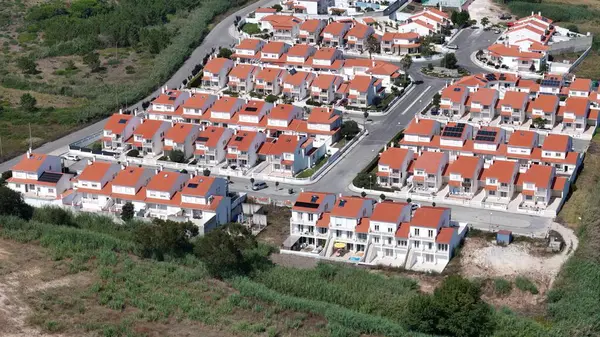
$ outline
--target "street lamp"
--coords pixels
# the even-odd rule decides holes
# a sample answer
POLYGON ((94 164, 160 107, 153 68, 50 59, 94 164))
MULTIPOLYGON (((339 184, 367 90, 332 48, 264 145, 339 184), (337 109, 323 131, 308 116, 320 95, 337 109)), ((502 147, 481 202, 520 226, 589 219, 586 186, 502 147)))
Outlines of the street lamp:
POLYGON ((492 229, 492 217, 493 213, 491 211, 490 213, 489 228, 490 233, 492 231, 491 227, 492 229))

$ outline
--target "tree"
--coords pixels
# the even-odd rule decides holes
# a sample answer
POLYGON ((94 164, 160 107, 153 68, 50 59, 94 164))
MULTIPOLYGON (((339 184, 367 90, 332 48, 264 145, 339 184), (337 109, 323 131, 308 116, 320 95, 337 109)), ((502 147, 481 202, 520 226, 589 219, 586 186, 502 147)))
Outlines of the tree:
POLYGON ((432 46, 431 47, 431 42, 430 38, 427 37, 422 39, 421 40, 420 52, 423 57, 428 57, 435 54, 435 52, 432 46))
POLYGON ((407 198, 407 203, 411 203, 412 201, 412 199, 411 198, 407 198))
POLYGON ((433 296, 425 294, 418 294, 410 298, 407 303, 408 312, 403 317, 403 322, 410 331, 417 331, 428 334, 435 334, 437 330, 436 324, 438 319, 438 307, 434 300, 433 296))
POLYGON ((408 73, 407 73, 413 62, 412 57, 408 55, 406 55, 401 59, 400 64, 401 68, 405 74, 405 78, 407 79, 408 77, 408 73))
POLYGON ((363 191, 361 193, 361 197, 364 198, 367 196, 367 193, 363 191))
MULTIPOLYGON (((367 118, 369 117, 369 114, 366 110, 363 114, 364 119, 364 123, 366 123, 367 118)), ((376 104, 374 103, 374 105, 378 105, 376 104)))
POLYGON ((360 131, 360 129, 356 121, 350 120, 348 120, 343 122, 341 129, 341 136, 349 140, 353 139, 360 131))
POLYGON ((85 55, 84 55, 82 60, 84 64, 85 64, 90 68, 91 72, 96 72, 100 70, 101 68, 101 64, 99 56, 99 54, 95 52, 91 52, 85 55))
POLYGON ((432 99, 432 106, 437 109, 439 109, 440 104, 441 100, 441 95, 439 93, 435 93, 432 99))
POLYGON ((277 12, 281 12, 283 9, 283 7, 281 5, 277 4, 276 4, 271 7, 277 11, 277 12))
POLYGON ((386 200, 386 195, 382 193, 380 196, 380 198, 382 201, 386 200))
POLYGON ((17 59, 17 67, 25 74, 30 74, 34 75, 39 73, 36 62, 31 58, 29 57, 21 57, 17 59))
POLYGON ((265 101, 265 102, 270 103, 275 103, 278 99, 278 97, 276 95, 270 94, 266 96, 265 101))
POLYGON ((234 52, 230 49, 226 48, 220 48, 218 53, 217 57, 221 58, 225 58, 230 59, 230 58, 233 53, 234 52))
POLYGON ((255 178, 251 178, 250 180, 251 184, 254 184, 255 180, 255 178))
POLYGON ((186 160, 185 155, 182 150, 175 150, 177 149, 170 151, 169 155, 169 159, 174 162, 178 163, 182 163, 186 160))
POLYGON ((280 184, 278 181, 276 182, 275 183, 276 190, 279 190, 279 184, 280 184))
POLYGON ((476 58, 478 58, 478 59, 482 57, 484 55, 484 51, 480 49, 481 50, 478 50, 476 54, 476 58))
POLYGON ((480 21, 481 25, 485 28, 490 22, 488 18, 487 17, 483 17, 480 21))
POLYGON ((468 12, 469 11, 463 11, 459 12, 453 11, 451 15, 451 20, 455 25, 459 27, 467 24, 470 23, 470 16, 468 12))
POLYGON ((442 66, 443 66, 448 69, 456 69, 458 61, 455 54, 453 53, 448 53, 446 54, 445 54, 443 59, 442 60, 442 66))
POLYGON ((203 172, 203 176, 207 177, 210 176, 211 172, 209 169, 204 169, 203 172))
POLYGON ((77 227, 77 224, 73 220, 73 214, 68 210, 55 206, 45 206, 40 208, 35 208, 33 214, 32 219, 33 221, 44 222, 57 225, 77 227))
POLYGON ((366 43, 366 48, 370 57, 373 53, 377 54, 380 53, 381 49, 381 45, 379 40, 373 35, 370 35, 367 40, 366 43))
POLYGON ((536 117, 532 122, 536 128, 540 129, 544 128, 547 123, 547 121, 546 119, 541 117, 536 117))
POLYGON ((532 63, 529 69, 530 72, 535 72, 536 70, 535 65, 532 63))
POLYGON ((432 207, 436 207, 436 203, 434 202, 432 202, 432 207))
POLYGON ((134 205, 130 202, 126 202, 123 206, 121 212, 121 219, 126 222, 127 222, 133 219, 134 215, 134 210, 135 212, 134 205))
POLYGON ((260 260, 260 257, 248 252, 258 249, 258 242, 248 229, 239 224, 231 223, 211 231, 197 240, 194 248, 194 252, 204 263, 209 273, 214 277, 222 279, 239 275, 245 275, 252 271, 254 267, 256 259, 260 260))
POLYGON ((432 63, 428 63, 427 68, 427 69, 431 71, 434 70, 434 67, 432 63))
POLYGON ((371 172, 367 173, 368 172, 361 172, 357 174, 357 176, 353 179, 353 183, 356 187, 363 188, 372 188, 373 184, 377 182, 377 178, 375 174, 376 173, 371 172))
POLYGON ((177 257, 193 251, 193 245, 190 241, 191 238, 196 237, 199 233, 198 227, 190 222, 177 222, 168 220, 154 219, 151 224, 139 224, 134 230, 134 239, 139 245, 143 257, 152 258, 162 261, 168 255, 177 257))
POLYGON ((102 143, 98 142, 94 142, 91 147, 92 151, 101 151, 102 149, 102 143))
POLYGON ((22 109, 26 111, 31 112, 36 110, 37 101, 35 97, 28 93, 26 93, 21 96, 20 101, 20 105, 22 109))
POLYGON ((10 215, 19 217, 23 219, 28 220, 32 218, 33 212, 33 208, 24 202, 22 195, 18 192, 12 190, 6 186, 0 186, 0 215, 10 215))
POLYGON ((0 186, 2 186, 6 184, 6 181, 12 177, 12 171, 10 170, 3 172, 0 177, 0 186))
POLYGON ((139 155, 139 150, 135 149, 130 150, 127 154, 127 156, 132 157, 138 157, 139 155))

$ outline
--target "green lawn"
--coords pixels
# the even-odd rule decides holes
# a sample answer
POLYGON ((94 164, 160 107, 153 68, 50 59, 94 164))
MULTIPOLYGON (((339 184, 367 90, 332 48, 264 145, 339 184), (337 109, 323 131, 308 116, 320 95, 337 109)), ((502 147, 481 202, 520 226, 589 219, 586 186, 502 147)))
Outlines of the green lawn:
POLYGON ((258 24, 250 23, 245 23, 242 27, 242 31, 248 34, 252 35, 256 34, 260 34, 261 32, 260 28, 258 24))
POLYGON ((314 167, 306 169, 298 174, 297 174, 296 178, 308 178, 310 177, 324 165, 327 161, 328 157, 324 156, 318 161, 314 167))

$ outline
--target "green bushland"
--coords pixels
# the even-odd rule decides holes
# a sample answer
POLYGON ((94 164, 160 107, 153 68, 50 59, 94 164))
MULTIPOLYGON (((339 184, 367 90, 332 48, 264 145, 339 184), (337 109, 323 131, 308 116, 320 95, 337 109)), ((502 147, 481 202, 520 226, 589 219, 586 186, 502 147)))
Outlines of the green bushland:
POLYGON ((539 292, 537 288, 533 282, 529 279, 523 276, 518 276, 515 280, 515 287, 523 291, 526 291, 531 293, 532 294, 538 294, 539 292))
POLYGON ((494 290, 495 294, 502 296, 507 295, 511 292, 512 288, 512 283, 508 280, 501 278, 497 278, 493 280, 494 284, 494 290))
POLYGON ((519 1, 510 1, 507 4, 512 13, 520 17, 524 17, 530 15, 532 11, 535 12, 541 11, 544 16, 550 18, 554 21, 569 22, 591 20, 599 17, 600 12, 582 4, 576 5, 565 3, 551 3, 519 1))

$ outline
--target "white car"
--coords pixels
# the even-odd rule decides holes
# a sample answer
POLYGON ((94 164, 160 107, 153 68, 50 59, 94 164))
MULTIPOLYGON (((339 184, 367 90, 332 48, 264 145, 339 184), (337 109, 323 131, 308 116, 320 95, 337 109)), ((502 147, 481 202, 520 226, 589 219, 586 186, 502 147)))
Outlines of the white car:
POLYGON ((458 49, 458 46, 454 44, 448 44, 446 47, 447 49, 456 50, 458 49))
POLYGON ((65 159, 73 161, 79 161, 80 159, 80 157, 76 155, 72 154, 68 154, 64 156, 65 159))

